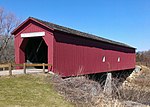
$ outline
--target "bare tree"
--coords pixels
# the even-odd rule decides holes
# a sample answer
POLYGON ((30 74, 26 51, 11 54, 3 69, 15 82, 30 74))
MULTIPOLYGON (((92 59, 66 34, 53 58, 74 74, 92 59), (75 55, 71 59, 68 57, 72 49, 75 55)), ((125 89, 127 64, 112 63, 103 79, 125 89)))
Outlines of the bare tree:
POLYGON ((136 61, 141 64, 146 66, 150 67, 150 50, 146 51, 138 52, 136 54, 136 61))
POLYGON ((3 63, 10 62, 14 61, 14 47, 13 43, 14 39, 12 35, 11 36, 11 31, 16 27, 18 26, 20 21, 19 21, 13 13, 7 12, 1 7, 0 8, 0 63, 3 63))

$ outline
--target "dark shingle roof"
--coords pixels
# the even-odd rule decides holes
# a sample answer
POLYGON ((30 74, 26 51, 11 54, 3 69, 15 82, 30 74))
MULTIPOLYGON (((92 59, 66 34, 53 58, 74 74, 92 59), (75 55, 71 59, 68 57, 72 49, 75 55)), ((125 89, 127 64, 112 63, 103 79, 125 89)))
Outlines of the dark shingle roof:
POLYGON ((76 35, 87 38, 95 40, 104 42, 112 44, 121 46, 129 48, 131 48, 135 49, 135 48, 123 43, 119 42, 118 42, 111 40, 105 38, 99 37, 98 36, 86 33, 76 30, 66 27, 55 24, 45 21, 41 20, 36 18, 30 17, 31 18, 49 27, 55 30, 61 31, 67 33, 76 35))

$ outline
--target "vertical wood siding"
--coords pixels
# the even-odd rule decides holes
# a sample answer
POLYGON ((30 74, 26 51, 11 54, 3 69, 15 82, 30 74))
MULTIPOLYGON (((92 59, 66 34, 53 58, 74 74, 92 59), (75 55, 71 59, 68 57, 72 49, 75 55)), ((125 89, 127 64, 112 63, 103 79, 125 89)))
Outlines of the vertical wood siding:
POLYGON ((93 41, 89 39, 84 38, 59 32, 56 32, 54 35, 54 71, 57 72, 63 76, 71 76, 83 74, 87 74, 104 72, 111 71, 121 70, 130 69, 135 67, 135 50, 133 49, 126 48, 105 43, 97 41, 93 41), (105 57, 105 62, 102 61, 103 57, 105 57), (120 58, 120 60, 118 63, 118 58, 120 58))

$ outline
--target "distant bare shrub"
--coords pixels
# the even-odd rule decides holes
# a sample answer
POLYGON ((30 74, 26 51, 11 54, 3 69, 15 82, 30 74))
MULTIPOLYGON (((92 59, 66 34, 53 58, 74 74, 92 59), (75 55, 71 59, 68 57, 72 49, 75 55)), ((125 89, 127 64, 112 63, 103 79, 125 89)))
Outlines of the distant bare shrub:
POLYGON ((148 67, 150 67, 150 50, 146 51, 144 51, 138 52, 136 54, 136 60, 138 65, 144 65, 148 67))

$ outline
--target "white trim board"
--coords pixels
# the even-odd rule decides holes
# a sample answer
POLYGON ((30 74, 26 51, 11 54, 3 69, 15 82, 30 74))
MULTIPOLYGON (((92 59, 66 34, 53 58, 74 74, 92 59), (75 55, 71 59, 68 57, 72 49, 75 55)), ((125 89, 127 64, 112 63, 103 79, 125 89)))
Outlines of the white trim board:
POLYGON ((45 36, 45 32, 33 32, 29 33, 21 33, 21 37, 23 38, 28 37, 34 37, 45 36))

